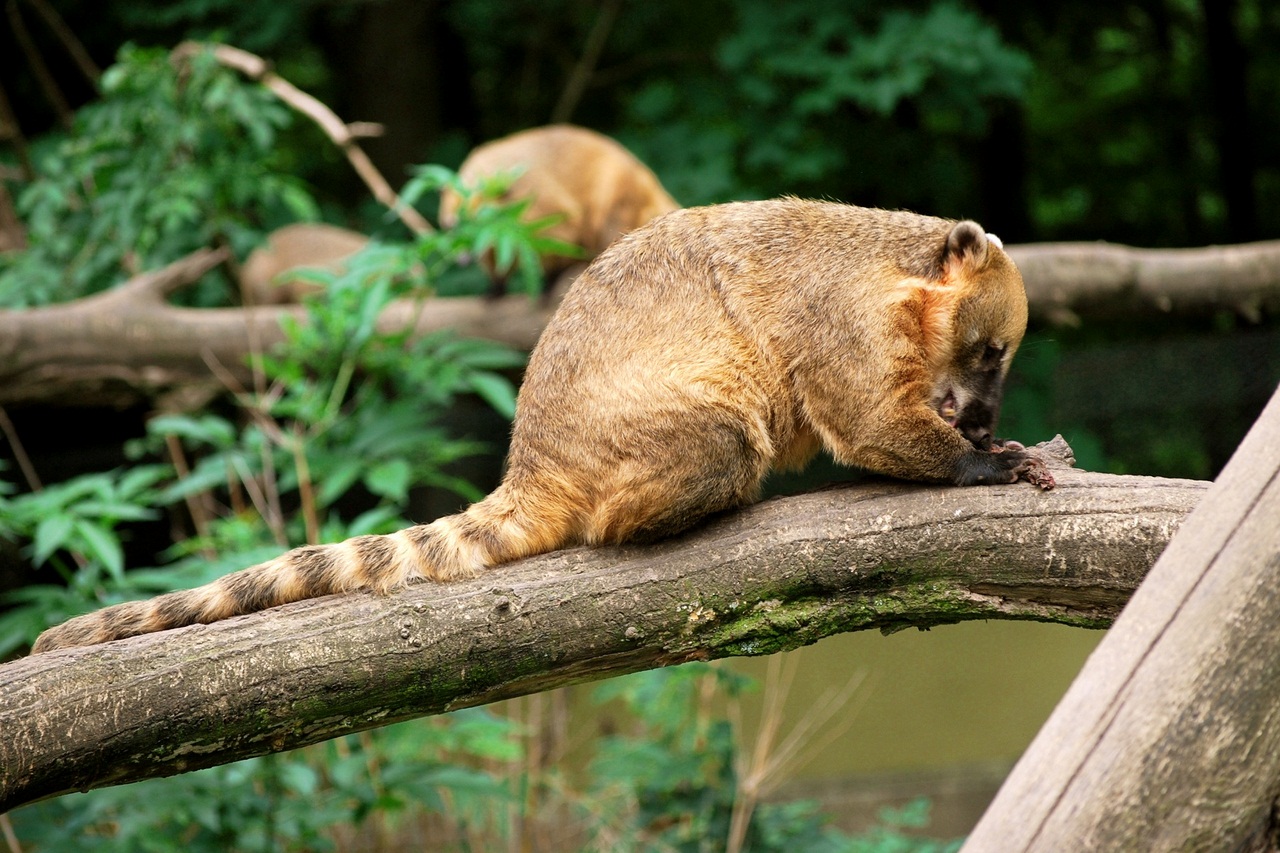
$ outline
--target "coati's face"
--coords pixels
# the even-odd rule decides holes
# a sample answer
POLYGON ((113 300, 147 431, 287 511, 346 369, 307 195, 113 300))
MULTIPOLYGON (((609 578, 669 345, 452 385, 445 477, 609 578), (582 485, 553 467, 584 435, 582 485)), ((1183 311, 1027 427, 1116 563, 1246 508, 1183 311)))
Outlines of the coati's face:
POLYGON ((950 344, 948 355, 936 377, 931 403, 935 411, 979 449, 990 450, 1009 366, 1026 330, 1027 304, 1022 278, 995 236, 985 234, 974 223, 962 222, 951 231, 946 250, 946 287, 955 289, 956 298, 950 324, 950 344))

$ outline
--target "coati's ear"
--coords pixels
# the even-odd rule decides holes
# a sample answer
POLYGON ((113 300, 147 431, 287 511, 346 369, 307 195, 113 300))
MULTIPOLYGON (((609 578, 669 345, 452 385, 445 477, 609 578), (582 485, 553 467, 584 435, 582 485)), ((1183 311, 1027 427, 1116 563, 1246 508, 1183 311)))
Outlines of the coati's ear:
POLYGON ((958 223, 953 227, 947 238, 942 268, 950 275, 970 273, 977 271, 985 264, 988 252, 988 238, 982 227, 975 222, 966 220, 958 223))

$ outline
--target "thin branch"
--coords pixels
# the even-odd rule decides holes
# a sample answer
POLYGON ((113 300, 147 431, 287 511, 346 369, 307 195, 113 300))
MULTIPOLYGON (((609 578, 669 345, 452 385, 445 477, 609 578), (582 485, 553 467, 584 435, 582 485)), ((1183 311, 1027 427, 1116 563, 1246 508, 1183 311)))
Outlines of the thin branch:
MULTIPOLYGON (((23 180, 29 182, 33 180, 36 174, 30 155, 26 139, 21 130, 4 86, 0 84, 0 139, 11 142, 17 155, 19 176, 23 180)), ((8 175, 0 175, 0 179, 13 178, 8 175)), ((12 213, 13 220, 17 221, 16 213, 12 213)))
POLYGON ((17 214, 11 197, 2 177, 0 177, 0 253, 25 249, 27 244, 25 229, 17 214))
POLYGON ((584 46, 583 52, 573 69, 565 86, 551 114, 551 123, 561 123, 569 121, 591 79, 608 38, 621 10, 622 0, 604 0, 584 46))
POLYGON ((74 119, 74 112, 59 88, 42 56, 36 47, 24 22, 16 0, 8 0, 7 13, 14 36, 25 56, 28 64, 47 101, 54 110, 64 128, 71 129, 74 119))
POLYGON ((415 209, 404 203, 356 142, 357 136, 372 136, 370 124, 347 125, 321 101, 301 90, 271 70, 267 62, 255 54, 227 45, 206 45, 194 42, 185 42, 173 50, 174 59, 180 61, 208 48, 219 63, 242 73, 261 84, 294 109, 311 119, 344 153, 352 166, 378 201, 395 213, 410 230, 417 234, 433 233, 434 229, 415 209))
POLYGON ((67 25, 62 17, 44 0, 25 0, 43 20, 46 26, 58 40, 88 83, 97 90, 101 70, 89 55, 83 44, 67 25))
POLYGON ((43 489, 42 483, 6 411, 0 405, 0 430, 8 442, 29 489, 33 492, 37 492, 43 489))

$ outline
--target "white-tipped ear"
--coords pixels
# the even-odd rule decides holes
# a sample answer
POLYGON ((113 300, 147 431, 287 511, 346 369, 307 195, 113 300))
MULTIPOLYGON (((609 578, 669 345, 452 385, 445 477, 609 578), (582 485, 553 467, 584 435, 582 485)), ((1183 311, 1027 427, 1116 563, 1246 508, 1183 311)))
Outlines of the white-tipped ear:
POLYGON ((971 272, 981 268, 985 263, 988 251, 988 234, 975 222, 966 220, 958 223, 953 227, 947 238, 944 259, 944 268, 953 273, 971 272))
POLYGON ((1003 250, 1004 246, 1002 240, 995 234, 987 232, 986 235, 988 242, 998 248, 1003 250))

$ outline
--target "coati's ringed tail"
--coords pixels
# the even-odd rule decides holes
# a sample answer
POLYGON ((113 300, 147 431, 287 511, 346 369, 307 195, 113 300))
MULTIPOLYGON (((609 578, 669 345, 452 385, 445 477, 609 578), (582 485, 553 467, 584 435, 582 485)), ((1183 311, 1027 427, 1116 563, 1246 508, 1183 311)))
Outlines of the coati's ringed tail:
POLYGON ((521 523, 522 514, 508 505, 501 489, 467 511, 386 535, 364 535, 333 544, 298 547, 270 561, 225 576, 197 589, 175 591, 149 600, 123 603, 78 617, 43 632, 32 648, 33 654, 64 647, 87 645, 194 624, 206 624, 292 602, 363 589, 386 593, 417 580, 448 581, 471 577, 491 566, 558 547, 568 539, 566 531, 521 523))

